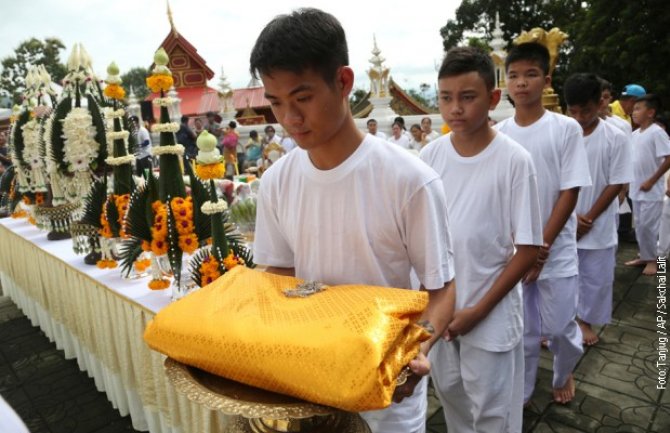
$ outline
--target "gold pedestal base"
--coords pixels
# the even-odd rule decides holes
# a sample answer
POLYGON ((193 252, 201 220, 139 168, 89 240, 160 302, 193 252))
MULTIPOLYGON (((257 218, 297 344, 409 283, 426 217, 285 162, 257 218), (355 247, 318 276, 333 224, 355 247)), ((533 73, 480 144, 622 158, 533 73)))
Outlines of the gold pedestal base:
POLYGON ((357 414, 306 402, 290 397, 255 388, 184 365, 168 357, 165 362, 166 374, 177 390, 191 400, 213 410, 218 410, 228 415, 237 415, 230 432, 237 433, 370 433, 370 429, 362 418, 357 414))
POLYGON ((542 97, 542 104, 544 108, 550 111, 558 113, 562 113, 559 101, 558 95, 554 92, 553 88, 549 88, 544 90, 542 97))

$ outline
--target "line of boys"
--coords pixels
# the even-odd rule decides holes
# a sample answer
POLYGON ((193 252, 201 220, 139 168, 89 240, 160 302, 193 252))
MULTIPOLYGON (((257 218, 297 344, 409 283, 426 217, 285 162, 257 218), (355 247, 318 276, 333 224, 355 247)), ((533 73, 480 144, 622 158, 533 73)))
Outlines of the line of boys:
POLYGON ((598 277, 613 271, 614 201, 623 183, 630 181, 630 147, 620 133, 599 120, 600 84, 595 76, 580 74, 566 83, 569 110, 577 120, 544 110, 541 101, 542 90, 549 82, 549 52, 538 44, 523 44, 510 51, 506 64, 509 93, 515 103, 516 115, 491 128, 486 119, 501 97, 495 86, 490 56, 470 48, 455 48, 448 53, 439 72, 440 113, 453 132, 428 144, 419 155, 427 165, 398 148, 357 129, 347 102, 354 82, 343 28, 333 16, 315 9, 304 9, 274 18, 260 34, 251 54, 251 74, 260 75, 275 116, 301 147, 280 160, 266 172, 259 192, 255 258, 271 272, 334 284, 356 283, 410 288, 409 270, 414 270, 430 300, 423 317, 437 330, 410 366, 414 376, 395 391, 394 404, 387 409, 362 414, 374 432, 425 432, 425 376, 430 373, 444 408, 449 432, 521 432, 523 404, 529 401, 535 384, 541 337, 546 337, 554 357, 554 400, 567 404, 574 396, 573 370, 582 353, 583 336, 575 317, 581 280, 587 308, 578 312, 585 323, 599 323, 612 313, 596 309, 605 295, 611 297, 611 279, 598 277))

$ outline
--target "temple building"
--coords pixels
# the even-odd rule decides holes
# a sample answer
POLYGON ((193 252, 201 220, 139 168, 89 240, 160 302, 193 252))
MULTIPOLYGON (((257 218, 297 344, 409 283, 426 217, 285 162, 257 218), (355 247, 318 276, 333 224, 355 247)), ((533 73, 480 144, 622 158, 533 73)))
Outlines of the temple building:
MULTIPOLYGON (((168 3, 168 16, 171 28, 169 33, 159 46, 165 50, 169 57, 168 67, 172 71, 176 93, 180 101, 181 114, 196 117, 204 116, 208 111, 219 112, 221 108, 219 94, 217 90, 208 86, 207 82, 215 76, 214 71, 208 67, 206 62, 198 53, 196 48, 182 35, 178 32, 174 24, 170 8, 168 3)), ((154 93, 147 97, 148 102, 159 95, 154 93)), ((158 118, 158 106, 153 109, 154 118, 158 118)), ((153 70, 153 63, 148 70, 153 70)))

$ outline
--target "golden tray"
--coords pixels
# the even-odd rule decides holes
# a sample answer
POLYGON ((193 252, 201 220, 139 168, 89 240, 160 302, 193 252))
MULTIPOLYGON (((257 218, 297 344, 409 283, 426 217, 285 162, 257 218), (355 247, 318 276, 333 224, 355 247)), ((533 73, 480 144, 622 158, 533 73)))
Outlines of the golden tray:
POLYGON ((209 373, 194 367, 188 366, 168 357, 164 363, 167 376, 178 392, 184 394, 189 400, 213 410, 220 411, 225 414, 236 416, 233 426, 228 432, 233 433, 267 433, 290 432, 317 433, 370 433, 370 429, 362 418, 357 414, 307 402, 291 397, 253 387, 209 373))

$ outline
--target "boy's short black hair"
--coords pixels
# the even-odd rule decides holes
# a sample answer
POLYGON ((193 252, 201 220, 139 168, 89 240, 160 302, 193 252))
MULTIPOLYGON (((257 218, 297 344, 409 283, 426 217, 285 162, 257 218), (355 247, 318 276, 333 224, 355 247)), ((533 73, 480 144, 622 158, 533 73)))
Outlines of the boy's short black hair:
POLYGON ((273 70, 281 70, 288 71, 298 74, 308 69, 312 69, 321 75, 327 83, 333 83, 338 68, 349 65, 348 50, 345 33, 340 23, 333 15, 314 8, 300 8, 287 15, 279 15, 267 24, 258 37, 251 53, 250 60, 250 71, 253 77, 258 78, 260 74, 271 74, 273 70))
POLYGON ((251 130, 250 132, 250 136, 253 140, 254 139, 258 137, 258 132, 255 130, 251 130))
POLYGON ((654 94, 647 94, 643 96, 636 99, 636 103, 640 102, 644 102, 647 107, 654 110, 656 116, 662 112, 662 103, 660 97, 654 94))
POLYGON ((367 120, 366 125, 369 125, 374 122, 375 123, 377 123, 377 120, 373 118, 371 118, 367 120))
POLYGON ((508 70, 510 64, 519 61, 527 61, 536 62, 545 75, 549 74, 550 57, 548 49, 544 46, 535 42, 527 42, 512 47, 507 56, 505 62, 505 69, 508 70))
POLYGON ((477 72, 484 81, 488 90, 492 90, 495 85, 495 70, 493 62, 489 54, 477 48, 471 47, 455 47, 448 51, 443 61, 438 73, 438 80, 448 77, 459 75, 472 72, 477 72))
POLYGON ((598 104, 600 103, 602 94, 602 84, 596 75, 591 73, 577 73, 568 77, 563 86, 564 98, 568 106, 583 106, 591 102, 598 104))
POLYGON ((264 132, 267 134, 269 132, 275 132, 275 130, 273 126, 269 125, 264 128, 264 132))
POLYGON ((601 93, 606 91, 610 91, 608 92, 613 93, 613 87, 611 83, 607 80, 601 77, 598 77, 598 79, 601 85, 601 93))
POLYGON ((189 120, 189 116, 185 115, 182 115, 181 118, 181 123, 187 123, 189 120))

